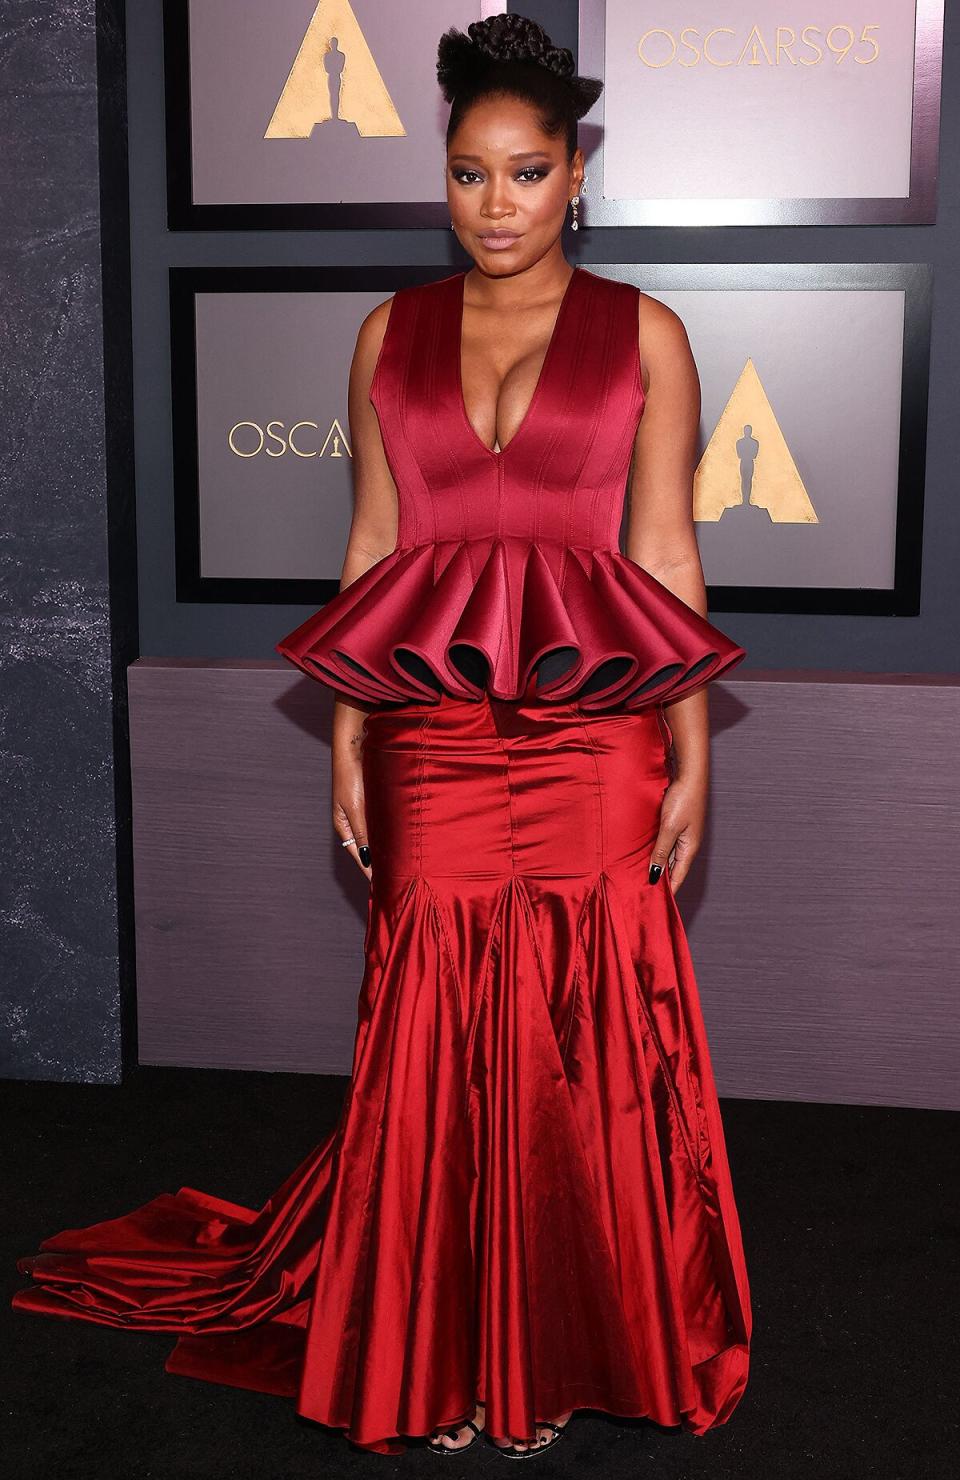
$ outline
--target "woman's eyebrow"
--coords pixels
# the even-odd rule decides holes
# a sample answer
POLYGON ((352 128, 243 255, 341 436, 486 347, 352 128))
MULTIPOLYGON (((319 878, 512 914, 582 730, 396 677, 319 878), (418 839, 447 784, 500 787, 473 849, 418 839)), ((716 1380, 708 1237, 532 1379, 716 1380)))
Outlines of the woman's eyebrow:
MULTIPOLYGON (((507 158, 512 161, 516 160, 534 158, 549 158, 548 152, 541 150, 535 151, 526 151, 512 154, 507 158)), ((450 162, 458 160, 482 162, 482 156, 473 154, 458 153, 450 157, 450 162)))

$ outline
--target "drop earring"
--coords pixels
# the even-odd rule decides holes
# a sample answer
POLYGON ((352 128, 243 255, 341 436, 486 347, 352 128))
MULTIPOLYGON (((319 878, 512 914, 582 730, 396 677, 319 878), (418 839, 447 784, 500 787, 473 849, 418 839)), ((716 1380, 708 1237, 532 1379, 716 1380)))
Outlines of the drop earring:
POLYGON ((580 193, 584 191, 587 176, 583 175, 578 193, 572 198, 570 203, 572 208, 573 218, 571 224, 571 229, 576 232, 579 228, 579 220, 578 209, 580 201, 580 193))

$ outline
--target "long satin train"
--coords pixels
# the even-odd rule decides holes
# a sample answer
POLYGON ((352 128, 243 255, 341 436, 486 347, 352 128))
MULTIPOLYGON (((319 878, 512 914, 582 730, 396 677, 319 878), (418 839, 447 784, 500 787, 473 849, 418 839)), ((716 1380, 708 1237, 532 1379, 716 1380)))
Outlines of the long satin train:
POLYGON ((483 1400, 491 1434, 533 1438, 535 1421, 581 1406, 704 1432, 728 1420, 747 1385, 751 1316, 746 1267, 697 986, 678 906, 666 878, 651 887, 645 875, 666 785, 668 732, 660 709, 600 716, 570 705, 444 699, 437 707, 372 712, 363 749, 368 821, 374 860, 352 1077, 337 1126, 257 1211, 185 1186, 114 1220, 54 1235, 17 1265, 36 1282, 15 1294, 14 1307, 117 1327, 177 1333, 167 1371, 294 1398, 303 1416, 344 1430, 353 1443, 386 1454, 403 1452, 400 1440, 464 1418, 483 1400))

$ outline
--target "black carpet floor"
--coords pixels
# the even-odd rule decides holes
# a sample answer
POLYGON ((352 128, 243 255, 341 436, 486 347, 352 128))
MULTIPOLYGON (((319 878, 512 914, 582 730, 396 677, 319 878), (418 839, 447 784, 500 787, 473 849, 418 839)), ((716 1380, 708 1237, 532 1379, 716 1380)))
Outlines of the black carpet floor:
MULTIPOLYGON (((793 1476, 835 1480, 951 1480, 960 1475, 958 1392, 960 1116, 934 1111, 724 1100, 723 1112, 751 1279, 755 1324, 751 1380, 730 1423, 699 1438, 650 1424, 581 1411, 557 1448, 530 1461, 534 1475, 676 1480, 790 1480, 793 1476)), ((345 1079, 139 1067, 118 1087, 0 1082, 3 1168, 2 1273, 2 1469, 10 1480, 169 1480, 230 1476, 237 1480, 291 1480, 322 1475, 402 1476, 501 1475, 505 1462, 487 1444, 449 1461, 418 1448, 394 1458, 357 1451, 337 1433, 297 1417, 294 1402, 167 1374, 161 1365, 174 1340, 167 1334, 123 1332, 10 1310, 11 1292, 26 1282, 14 1265, 48 1234, 123 1214, 160 1192, 187 1184, 257 1208, 337 1119, 345 1079)))

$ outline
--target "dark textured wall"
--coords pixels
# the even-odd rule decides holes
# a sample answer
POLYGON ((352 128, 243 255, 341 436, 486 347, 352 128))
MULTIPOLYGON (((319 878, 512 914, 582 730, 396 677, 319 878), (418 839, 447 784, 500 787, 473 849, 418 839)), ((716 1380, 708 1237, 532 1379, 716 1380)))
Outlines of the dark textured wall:
POLYGON ((30 5, 4 6, 0 52, 0 251, 4 260, 0 320, 4 436, 0 453, 0 753, 2 769, 0 911, 0 1074, 12 1077, 111 1082, 119 1080, 124 1052, 132 1054, 129 876, 130 836, 123 684, 125 665, 136 653, 135 586, 129 395, 129 295, 122 13, 112 5, 97 7, 93 0, 36 0, 30 5))

